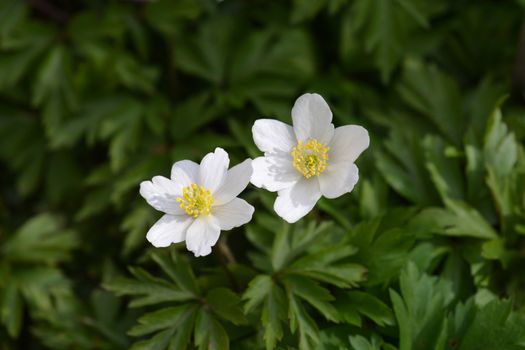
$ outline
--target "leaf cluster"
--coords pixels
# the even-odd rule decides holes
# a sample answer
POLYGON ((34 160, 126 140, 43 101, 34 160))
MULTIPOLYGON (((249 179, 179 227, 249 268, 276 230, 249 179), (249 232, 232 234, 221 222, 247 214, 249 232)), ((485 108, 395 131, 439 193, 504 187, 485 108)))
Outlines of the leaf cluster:
POLYGON ((525 300, 523 271, 525 244, 525 119, 520 32, 524 1, 324 0, 253 1, 231 0, 124 1, 4 0, 0 2, 0 349, 53 349, 225 349, 416 350, 523 349, 525 345, 525 300), (199 259, 188 256, 183 243, 164 249, 149 248, 144 236, 159 215, 138 196, 139 182, 166 173, 175 160, 197 160, 217 146, 228 149, 232 164, 260 155, 250 134, 255 119, 268 116, 289 123, 292 103, 302 92, 320 92, 332 107, 335 125, 360 124, 370 130, 371 146, 358 161, 360 180, 353 193, 334 200, 322 199, 310 214, 294 226, 283 223, 272 210, 274 195, 250 187, 243 196, 257 208, 252 223, 223 235, 211 256, 199 259))

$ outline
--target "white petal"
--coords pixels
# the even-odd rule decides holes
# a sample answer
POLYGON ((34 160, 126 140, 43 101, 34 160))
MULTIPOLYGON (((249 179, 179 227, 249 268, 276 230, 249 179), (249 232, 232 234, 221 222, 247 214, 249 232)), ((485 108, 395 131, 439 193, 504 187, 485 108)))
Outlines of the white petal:
POLYGON ((278 196, 274 204, 274 209, 278 215, 288 222, 293 223, 297 221, 311 211, 321 196, 318 179, 312 178, 307 180, 303 179, 295 184, 293 187, 282 190, 278 192, 278 196))
POLYGON ((366 129, 357 125, 347 125, 336 128, 335 131, 334 136, 329 144, 330 149, 329 152, 329 162, 331 163, 346 162, 353 163, 364 150, 368 148, 370 142, 368 133, 366 129))
POLYGON ((166 247, 173 243, 176 243, 184 241, 186 237, 186 231, 188 227, 193 221, 192 217, 185 215, 170 215, 166 214, 151 227, 146 236, 147 240, 155 247, 166 247))
POLYGON ((200 185, 204 187, 206 190, 210 190, 213 194, 221 186, 224 180, 229 164, 229 158, 227 153, 221 148, 217 147, 213 153, 208 153, 202 160, 200 164, 200 185))
POLYGON ((322 195, 328 198, 336 198, 344 194, 352 191, 359 178, 357 166, 355 164, 346 162, 341 162, 334 164, 330 164, 319 177, 320 188, 322 195))
POLYGON ((229 169, 226 175, 225 180, 221 187, 217 191, 214 195, 214 205, 221 205, 229 202, 239 195, 247 186, 250 181, 250 178, 253 172, 251 162, 252 164, 252 159, 246 159, 245 161, 229 169))
POLYGON ((184 186, 188 186, 194 183, 199 183, 199 164, 192 161, 187 160, 183 160, 177 162, 173 164, 171 171, 171 179, 176 182, 180 182, 184 186))
POLYGON ((210 215, 198 217, 188 229, 186 236, 186 243, 187 249, 194 253, 196 257, 207 255, 211 253, 211 249, 216 243, 220 235, 220 227, 217 219, 210 215))
POLYGON ((140 185, 140 193, 153 208, 168 214, 179 215, 183 213, 183 210, 179 207, 179 203, 175 199, 181 195, 182 191, 182 183, 177 183, 161 176, 156 176, 150 181, 143 181, 140 185))
POLYGON ((244 200, 239 198, 236 198, 228 203, 217 207, 214 207, 212 213, 215 218, 219 221, 220 229, 223 230, 229 230, 235 227, 238 227, 247 223, 250 221, 254 212, 254 207, 252 206, 244 200))
POLYGON ((302 178, 302 176, 292 165, 292 159, 291 155, 288 156, 268 155, 264 157, 258 157, 252 161, 253 172, 250 182, 257 187, 261 188, 261 187, 273 192, 281 190, 290 187, 302 178))
POLYGON ((252 130, 253 138, 255 143, 260 150, 264 152, 274 152, 278 151, 285 152, 291 152, 292 149, 297 143, 294 131, 292 127, 278 120, 264 119, 255 120, 252 130))
POLYGON ((315 94, 304 94, 297 99, 292 109, 293 126, 297 140, 306 141, 310 138, 314 138, 321 143, 327 144, 332 138, 334 131, 334 127, 332 123, 332 113, 326 101, 319 95, 314 93, 315 94))

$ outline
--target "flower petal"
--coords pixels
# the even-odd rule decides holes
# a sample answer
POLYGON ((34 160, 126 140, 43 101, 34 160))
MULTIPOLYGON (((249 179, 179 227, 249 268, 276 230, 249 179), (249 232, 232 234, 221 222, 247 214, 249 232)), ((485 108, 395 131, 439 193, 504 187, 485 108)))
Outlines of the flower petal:
POLYGON ((223 184, 217 191, 214 195, 214 205, 221 205, 229 202, 239 195, 247 186, 250 181, 251 176, 253 171, 251 163, 252 163, 252 159, 246 159, 245 161, 235 166, 228 170, 223 184))
POLYGON ((177 162, 173 164, 171 171, 171 177, 172 181, 176 182, 180 182, 184 187, 195 183, 199 182, 199 164, 192 161, 187 160, 183 160, 177 162))
POLYGON ((336 198, 344 194, 352 191, 359 178, 358 168, 355 164, 346 162, 341 162, 339 163, 329 165, 319 177, 320 188, 322 195, 328 198, 336 198))
POLYGON ((329 144, 330 149, 329 152, 329 162, 332 163, 346 162, 353 163, 364 150, 368 148, 370 142, 368 132, 365 128, 357 125, 347 125, 336 128, 335 131, 334 136, 329 144))
POLYGON ((264 152, 273 152, 280 151, 289 153, 297 143, 293 128, 290 126, 278 120, 266 119, 256 120, 252 128, 252 134, 255 143, 260 150, 264 152))
POLYGON ((210 190, 213 194, 221 186, 224 180, 229 164, 229 158, 227 153, 221 148, 217 147, 213 153, 208 153, 202 160, 200 164, 200 185, 204 187, 206 190, 210 190))
POLYGON ((154 208, 168 214, 178 215, 183 214, 183 210, 179 207, 179 203, 175 199, 181 195, 182 191, 182 184, 170 180, 162 176, 156 176, 150 181, 143 181, 140 185, 140 195, 154 208))
POLYGON ((272 192, 281 190, 290 187, 300 180, 302 176, 300 173, 293 168, 291 155, 285 157, 280 155, 268 155, 264 157, 258 157, 252 161, 253 173, 250 180, 253 185, 260 188, 264 188, 272 192))
POLYGON ((254 212, 254 207, 252 206, 244 200, 239 198, 236 198, 228 203, 217 207, 214 207, 212 213, 215 218, 219 221, 220 229, 223 230, 229 230, 236 227, 246 224, 250 221, 254 212))
POLYGON ((187 230, 186 239, 186 245, 187 249, 194 253, 196 257, 207 255, 211 253, 211 247, 215 245, 220 235, 220 228, 218 220, 211 215, 206 216, 199 216, 187 230))
POLYGON ((278 192, 278 196, 274 204, 274 209, 278 215, 288 222, 293 223, 297 221, 311 211, 321 196, 318 179, 313 178, 308 180, 303 179, 290 188, 285 189, 278 192))
POLYGON ((184 241, 186 237, 186 231, 188 227, 192 222, 194 218, 184 215, 170 215, 166 214, 151 227, 146 236, 147 240, 155 247, 166 247, 173 243, 176 243, 184 241))
POLYGON ((326 101, 318 94, 304 94, 297 99, 292 109, 293 126, 297 139, 305 142, 310 138, 314 138, 321 143, 327 144, 332 138, 334 131, 334 127, 332 123, 332 113, 326 101))

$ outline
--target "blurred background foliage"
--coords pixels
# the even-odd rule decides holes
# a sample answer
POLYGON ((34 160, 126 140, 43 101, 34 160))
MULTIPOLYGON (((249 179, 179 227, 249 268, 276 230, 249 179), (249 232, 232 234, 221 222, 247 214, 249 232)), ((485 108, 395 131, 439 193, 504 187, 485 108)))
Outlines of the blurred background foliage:
POLYGON ((522 26, 525 2, 508 0, 295 0, 291 1, 203 0, 143 1, 1 0, 0 5, 0 349, 294 349, 417 350, 421 349, 500 350, 525 349, 525 108, 525 31, 522 26), (159 216, 137 193, 140 181, 168 172, 173 161, 184 159, 198 160, 217 145, 228 150, 233 163, 260 155, 250 136, 254 119, 271 116, 290 123, 290 107, 303 92, 319 92, 332 106, 336 126, 353 123, 364 125, 371 133, 371 146, 359 160, 361 179, 353 193, 333 201, 322 200, 310 215, 294 226, 285 224, 272 211, 273 194, 251 188, 244 195, 257 209, 252 223, 223 235, 212 256, 194 259, 182 245, 154 250, 145 240, 146 231, 159 216))

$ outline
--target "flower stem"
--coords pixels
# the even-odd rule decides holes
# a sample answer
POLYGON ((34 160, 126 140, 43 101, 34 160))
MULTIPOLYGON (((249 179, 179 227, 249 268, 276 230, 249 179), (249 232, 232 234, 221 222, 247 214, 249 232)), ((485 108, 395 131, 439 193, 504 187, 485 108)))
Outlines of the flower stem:
POLYGON ((232 285, 233 289, 237 292, 240 292, 240 286, 234 274, 230 269, 230 265, 236 264, 236 260, 228 245, 225 237, 220 239, 217 245, 217 250, 221 264, 232 285))

